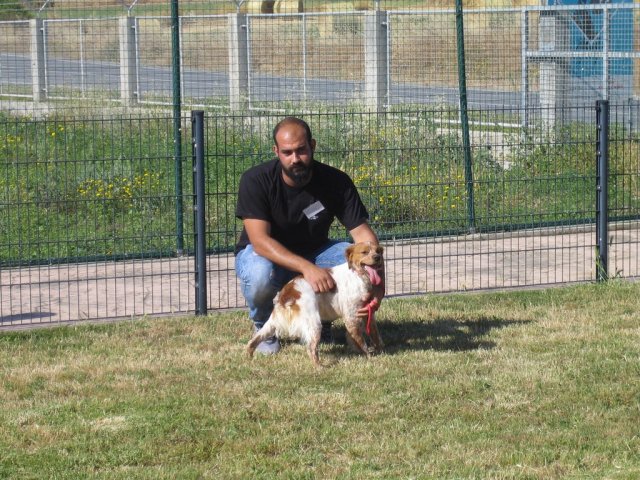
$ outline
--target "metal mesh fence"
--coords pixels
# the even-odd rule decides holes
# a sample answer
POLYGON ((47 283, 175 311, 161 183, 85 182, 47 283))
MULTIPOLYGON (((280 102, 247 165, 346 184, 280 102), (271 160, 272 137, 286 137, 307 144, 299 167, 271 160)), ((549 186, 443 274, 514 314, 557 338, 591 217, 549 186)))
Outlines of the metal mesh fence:
MULTIPOLYGON (((317 133, 318 159, 341 168, 353 177, 386 248, 389 295, 542 285, 595 280, 595 168, 594 159, 595 133, 593 108, 582 108, 571 115, 584 120, 564 130, 546 129, 506 135, 490 143, 477 140, 473 149, 473 221, 469 216, 469 191, 466 186, 460 133, 452 128, 443 129, 443 110, 406 111, 401 115, 357 112, 310 114, 307 118, 317 133)), ((170 152, 170 119, 111 118, 94 121, 59 122, 47 120, 4 123, 6 137, 15 145, 9 155, 26 160, 2 165, 3 201, 1 298, 5 325, 194 311, 192 186, 186 174, 184 189, 184 255, 175 255, 177 242, 175 164, 170 152), (41 132, 47 144, 30 145, 41 132)), ((237 182, 243 170, 268 158, 271 128, 280 115, 207 116, 207 187, 208 303, 211 308, 234 308, 244 304, 235 279, 231 249, 240 231, 234 215, 237 182)), ((611 170, 611 273, 627 277, 637 275, 637 156, 622 127, 612 139, 611 170)), ((336 226, 332 236, 343 239, 347 232, 336 226)), ((190 161, 184 158, 181 166, 187 173, 190 161)))
MULTIPOLYGON (((271 129, 284 114, 301 115, 310 123, 318 143, 317 159, 345 170, 353 178, 370 213, 372 224, 386 246, 388 295, 544 285, 595 280, 595 100, 611 100, 610 179, 610 276, 638 276, 638 142, 639 97, 637 3, 570 6, 522 2, 464 10, 464 52, 460 48, 455 2, 303 2, 302 12, 298 2, 180 2, 180 16, 172 15, 170 1, 124 3, 59 1, 22 3, 0 8, 0 153, 0 299, 3 326, 190 312, 194 311, 193 204, 188 109, 206 109, 208 304, 213 310, 244 306, 235 278, 232 250, 241 225, 234 215, 237 183, 244 169, 271 158, 271 129), (461 114, 460 62, 464 62, 468 121, 461 114)), ((332 236, 346 239, 346 231, 336 224, 332 236)))
POLYGON ((136 2, 127 10, 121 7, 84 10, 70 2, 45 3, 39 11, 25 10, 34 18, 0 20, 2 67, 0 71, 1 99, 24 95, 38 102, 62 98, 92 100, 85 107, 95 106, 95 100, 124 106, 174 103, 177 89, 183 106, 213 106, 238 109, 329 108, 336 105, 381 109, 401 105, 441 104, 458 109, 460 76, 457 63, 464 60, 470 107, 505 115, 498 121, 524 125, 540 120, 529 116, 531 108, 549 112, 554 122, 566 107, 592 105, 595 99, 607 99, 616 104, 637 103, 640 86, 637 20, 640 6, 630 2, 540 6, 538 2, 524 2, 517 8, 479 8, 464 10, 464 52, 460 51, 455 11, 444 1, 439 9, 426 2, 389 2, 383 10, 354 10, 348 3, 308 2, 309 8, 295 14, 296 8, 256 8, 255 2, 244 2, 238 10, 233 2, 210 4, 181 2, 182 15, 171 17, 167 2, 136 2))
POLYGON ((26 21, 10 21, 8 22, 0 22, 0 43, 2 46, 0 53, 0 95, 4 98, 31 98, 31 90, 27 68, 30 52, 30 24, 26 21))
POLYGON ((46 318, 51 315, 57 321, 115 317, 188 310, 188 295, 178 293, 177 285, 189 289, 190 265, 182 259, 170 258, 176 250, 174 163, 168 152, 172 142, 170 119, 162 118, 55 120, 4 119, 0 127, 4 141, 1 150, 4 160, 0 169, 0 190, 2 211, 0 242, 2 281, 2 319, 46 318))
POLYGON ((46 20, 41 24, 44 46, 44 67, 46 98, 53 100, 58 99, 91 98, 118 99, 117 92, 113 87, 119 84, 120 77, 118 69, 110 65, 117 65, 119 53, 119 40, 112 35, 117 29, 117 19, 66 19, 64 20, 46 20))
POLYGON ((640 196, 638 181, 638 169, 637 165, 640 158, 639 146, 637 136, 629 126, 629 119, 636 115, 633 110, 636 107, 614 109, 611 122, 614 127, 610 131, 609 147, 611 151, 609 180, 610 184, 609 215, 613 220, 608 241, 611 249, 609 269, 609 277, 636 277, 640 274, 639 261, 636 254, 638 250, 638 235, 640 226, 637 213, 640 196))

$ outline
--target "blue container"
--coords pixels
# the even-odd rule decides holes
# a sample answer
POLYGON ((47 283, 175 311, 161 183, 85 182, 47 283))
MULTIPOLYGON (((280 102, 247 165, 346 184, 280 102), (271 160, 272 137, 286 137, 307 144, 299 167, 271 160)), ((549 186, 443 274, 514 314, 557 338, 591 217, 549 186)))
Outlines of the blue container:
MULTIPOLYGON (((602 52, 604 44, 603 32, 604 20, 604 12, 600 10, 578 10, 570 12, 570 48, 574 51, 587 51, 602 52)), ((633 52, 633 12, 630 8, 622 10, 610 10, 610 19, 608 36, 609 51, 624 52, 633 52)), ((603 76, 603 61, 601 57, 587 58, 573 58, 570 62, 570 74, 575 77, 603 76)), ((616 4, 633 3, 633 0, 548 0, 548 5, 597 5, 605 3, 616 4)), ((632 75, 633 71, 632 59, 610 59, 609 64, 609 75, 632 75)))

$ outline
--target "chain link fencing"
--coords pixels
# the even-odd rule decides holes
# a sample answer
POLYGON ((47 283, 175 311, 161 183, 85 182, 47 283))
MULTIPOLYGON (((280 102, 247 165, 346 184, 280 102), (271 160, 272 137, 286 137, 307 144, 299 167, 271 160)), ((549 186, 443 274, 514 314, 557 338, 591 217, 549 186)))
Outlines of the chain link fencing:
MULTIPOLYGON (((624 2, 593 5, 542 5, 538 2, 514 2, 490 9, 478 2, 460 12, 452 2, 169 2, 21 2, 0 9, 0 296, 3 327, 195 311, 195 251, 190 110, 206 111, 207 303, 212 310, 244 306, 235 278, 232 248, 241 226, 234 214, 237 183, 244 169, 271 158, 271 129, 284 114, 301 115, 310 123, 318 143, 317 159, 345 170, 354 179, 387 252, 388 295, 549 285, 596 280, 596 99, 611 102, 609 153, 609 276, 638 276, 638 124, 639 94, 638 3, 624 2)), ((343 239, 347 233, 336 225, 332 235, 343 239)))

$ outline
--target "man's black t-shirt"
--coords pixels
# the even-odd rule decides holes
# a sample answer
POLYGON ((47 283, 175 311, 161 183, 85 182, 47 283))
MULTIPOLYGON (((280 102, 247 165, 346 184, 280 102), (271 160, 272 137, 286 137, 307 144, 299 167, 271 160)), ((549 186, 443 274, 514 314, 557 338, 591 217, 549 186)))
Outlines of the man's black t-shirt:
MULTIPOLYGON (((281 164, 278 158, 250 168, 241 176, 236 213, 237 217, 243 219, 260 219, 270 223, 272 237, 296 254, 305 255, 315 251, 328 241, 329 229, 335 217, 349 230, 357 227, 367 221, 368 214, 352 181, 347 174, 333 167, 314 161, 311 181, 305 186, 301 188, 290 187, 283 181, 281 164)), ((235 249, 236 254, 250 243, 244 228, 235 249)))

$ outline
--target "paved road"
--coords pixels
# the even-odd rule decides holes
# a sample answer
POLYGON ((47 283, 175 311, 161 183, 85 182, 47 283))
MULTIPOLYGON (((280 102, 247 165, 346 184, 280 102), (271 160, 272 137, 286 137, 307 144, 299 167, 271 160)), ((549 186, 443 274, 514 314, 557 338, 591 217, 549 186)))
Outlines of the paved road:
MULTIPOLYGON (((344 104, 364 96, 364 82, 326 79, 305 79, 252 74, 250 81, 251 100, 260 102, 299 101, 325 101, 334 104, 344 104)), ((120 66, 113 62, 80 61, 55 58, 48 58, 46 64, 48 89, 54 97, 57 89, 73 87, 79 91, 95 89, 120 91, 120 66)), ((390 90, 391 104, 459 104, 459 93, 457 88, 429 87, 422 85, 393 83, 390 90)), ((224 73, 186 69, 181 80, 184 96, 195 101, 228 96, 229 89, 228 76, 224 73)), ((0 86, 24 86, 31 90, 31 61, 30 56, 6 53, 0 53, 0 86)), ((162 67, 142 66, 139 71, 138 88, 142 100, 164 94, 170 102, 172 90, 172 74, 170 68, 162 67)), ((511 110, 516 111, 520 108, 521 98, 518 92, 491 90, 470 89, 468 93, 468 108, 511 110)), ((537 101, 532 97, 531 102, 537 101)))
MULTIPOLYGON (((593 229, 586 227, 532 230, 509 234, 475 235, 417 241, 412 243, 393 242, 385 244, 388 295, 399 295, 540 286, 595 280, 595 234, 593 229)), ((50 325, 79 320, 100 320, 172 314, 189 314, 195 312, 194 260, 191 256, 158 260, 135 260, 123 262, 104 262, 5 269, 0 272, 0 329, 22 328, 40 324, 50 325)), ((234 273, 233 255, 215 255, 208 258, 208 305, 211 310, 241 308, 244 304, 234 273)), ((609 271, 624 277, 640 276, 640 257, 637 252, 640 241, 640 226, 634 225, 611 233, 609 271)))

